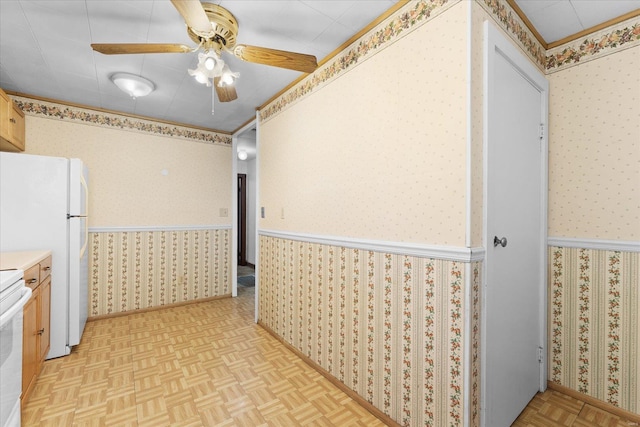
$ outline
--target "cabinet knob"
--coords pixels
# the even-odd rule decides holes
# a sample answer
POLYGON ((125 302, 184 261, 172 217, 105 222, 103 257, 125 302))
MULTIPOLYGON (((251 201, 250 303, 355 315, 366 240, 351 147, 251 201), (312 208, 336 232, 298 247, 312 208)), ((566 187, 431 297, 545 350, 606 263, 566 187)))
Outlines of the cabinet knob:
POLYGON ((38 279, 34 278, 31 279, 27 282, 30 284, 32 284, 37 283, 38 279))
POLYGON ((38 331, 38 335, 42 335, 44 333, 45 329, 43 328, 38 331))
POLYGON ((43 268, 44 271, 48 271, 52 269, 51 268, 50 266, 47 266, 43 268))
POLYGON ((10 120, 9 121, 14 124, 16 123, 16 120, 14 118, 10 118, 10 120))

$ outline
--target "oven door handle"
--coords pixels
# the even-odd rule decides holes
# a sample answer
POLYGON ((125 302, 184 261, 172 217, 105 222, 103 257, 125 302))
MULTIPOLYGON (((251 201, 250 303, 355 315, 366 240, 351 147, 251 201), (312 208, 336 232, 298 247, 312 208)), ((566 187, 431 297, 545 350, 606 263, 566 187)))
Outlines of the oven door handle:
POLYGON ((4 328, 4 327, 23 307, 27 302, 31 296, 32 292, 30 288, 25 286, 22 290, 22 295, 20 299, 0 316, 0 329, 4 328))

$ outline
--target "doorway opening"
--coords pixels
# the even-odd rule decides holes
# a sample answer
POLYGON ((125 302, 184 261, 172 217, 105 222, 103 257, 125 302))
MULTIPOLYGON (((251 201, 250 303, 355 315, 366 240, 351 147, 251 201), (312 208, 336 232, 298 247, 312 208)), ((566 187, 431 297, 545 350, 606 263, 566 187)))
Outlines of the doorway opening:
POLYGON ((246 209, 247 199, 246 190, 247 174, 237 174, 238 198, 237 202, 238 206, 238 251, 237 255, 238 259, 238 266, 247 266, 246 253, 247 241, 246 231, 247 227, 246 220, 246 209))
POLYGON ((247 251, 248 241, 251 237, 247 233, 247 173, 239 173, 237 176, 237 209, 238 215, 237 232, 237 266, 237 283, 239 287, 250 287, 255 286, 255 265, 247 260, 247 251))
POLYGON ((256 129, 255 123, 249 125, 244 129, 234 136, 234 159, 235 167, 233 172, 235 177, 234 188, 234 234, 233 239, 234 247, 235 281, 238 296, 249 291, 253 292, 255 285, 255 268, 257 256, 256 245, 256 240, 257 168, 256 129))

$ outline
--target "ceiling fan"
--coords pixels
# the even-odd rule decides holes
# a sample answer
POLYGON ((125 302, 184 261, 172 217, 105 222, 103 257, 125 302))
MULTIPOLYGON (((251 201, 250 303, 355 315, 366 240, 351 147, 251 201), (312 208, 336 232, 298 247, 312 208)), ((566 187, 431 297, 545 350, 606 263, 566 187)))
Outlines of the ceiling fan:
POLYGON ((239 74, 231 72, 220 56, 223 51, 249 62, 264 64, 309 73, 313 72, 318 67, 316 57, 311 55, 235 43, 238 32, 238 24, 236 18, 226 9, 213 3, 202 3, 198 0, 170 0, 174 6, 185 20, 188 35, 198 46, 194 48, 181 44, 140 44, 136 43, 114 44, 90 44, 94 50, 103 54, 139 54, 162 53, 191 53, 201 49, 197 68, 188 72, 199 82, 211 86, 212 81, 220 102, 228 102, 238 98, 233 83, 239 74))

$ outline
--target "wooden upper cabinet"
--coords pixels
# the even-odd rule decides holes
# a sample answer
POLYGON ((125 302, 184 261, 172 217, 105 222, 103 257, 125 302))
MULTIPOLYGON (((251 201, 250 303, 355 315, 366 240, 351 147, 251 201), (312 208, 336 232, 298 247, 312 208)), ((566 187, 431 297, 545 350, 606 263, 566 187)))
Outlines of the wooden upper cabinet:
POLYGON ((0 88, 0 151, 25 151, 25 123, 24 114, 21 110, 4 91, 0 88))

